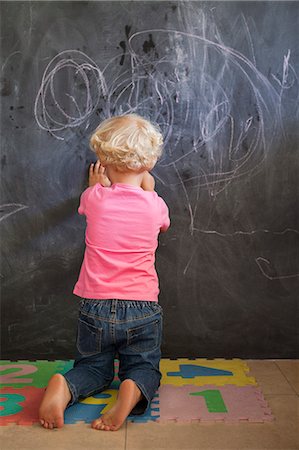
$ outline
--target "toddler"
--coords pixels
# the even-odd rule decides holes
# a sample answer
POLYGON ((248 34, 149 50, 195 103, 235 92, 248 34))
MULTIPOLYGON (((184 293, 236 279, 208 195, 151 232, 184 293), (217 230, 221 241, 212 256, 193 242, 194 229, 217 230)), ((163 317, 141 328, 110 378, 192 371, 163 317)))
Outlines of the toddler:
POLYGON ((121 427, 129 414, 141 414, 145 412, 160 384, 161 376, 159 365, 161 354, 162 320, 163 311, 158 302, 158 279, 154 264, 159 232, 165 232, 170 224, 167 206, 154 190, 155 180, 149 173, 162 153, 162 136, 157 127, 138 115, 130 114, 110 118, 101 123, 92 136, 90 142, 91 149, 97 154, 98 161, 89 168, 89 186, 81 196, 78 212, 86 216, 86 248, 79 277, 73 292, 80 297, 77 336, 77 351, 73 368, 63 375, 55 374, 50 380, 40 407, 39 416, 41 425, 48 429, 63 427, 64 410, 78 400, 98 393, 108 388, 114 378, 114 359, 118 357, 120 386, 116 403, 111 409, 91 424, 94 429, 115 431, 121 427))

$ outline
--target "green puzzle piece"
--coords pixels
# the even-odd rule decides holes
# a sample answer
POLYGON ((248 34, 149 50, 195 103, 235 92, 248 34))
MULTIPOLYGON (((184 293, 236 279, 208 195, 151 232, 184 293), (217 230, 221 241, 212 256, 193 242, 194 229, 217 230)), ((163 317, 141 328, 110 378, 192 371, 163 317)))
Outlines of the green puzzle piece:
POLYGON ((23 407, 19 403, 23 402, 25 401, 25 397, 21 395, 17 394, 14 394, 6 393, 1 396, 1 392, 0 394, 0 405, 4 408, 0 410, 0 416, 5 416, 17 414, 18 412, 22 411, 23 407))
POLYGON ((196 392, 190 393, 190 395, 199 396, 203 396, 206 402, 207 407, 208 411, 212 413, 217 412, 217 413, 228 412, 224 402, 220 391, 218 390, 204 390, 206 391, 196 392))
POLYGON ((58 360, 54 361, 46 361, 41 360, 37 361, 30 361, 20 360, 18 361, 0 361, 0 387, 2 388, 8 386, 16 388, 21 388, 27 386, 33 386, 38 388, 42 388, 46 387, 51 376, 56 373, 66 373, 73 365, 73 360, 63 361, 58 360))

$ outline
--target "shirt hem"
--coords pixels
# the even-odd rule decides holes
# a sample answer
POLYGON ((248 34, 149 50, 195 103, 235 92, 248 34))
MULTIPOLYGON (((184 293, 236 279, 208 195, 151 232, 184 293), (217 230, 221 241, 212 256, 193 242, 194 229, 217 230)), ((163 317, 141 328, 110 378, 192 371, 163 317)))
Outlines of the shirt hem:
POLYGON ((116 292, 104 293, 91 293, 74 289, 73 292, 76 296, 87 299, 104 300, 111 299, 128 300, 145 301, 149 301, 158 302, 158 296, 150 297, 146 297, 146 298, 142 295, 136 296, 138 295, 133 295, 125 296, 116 292))

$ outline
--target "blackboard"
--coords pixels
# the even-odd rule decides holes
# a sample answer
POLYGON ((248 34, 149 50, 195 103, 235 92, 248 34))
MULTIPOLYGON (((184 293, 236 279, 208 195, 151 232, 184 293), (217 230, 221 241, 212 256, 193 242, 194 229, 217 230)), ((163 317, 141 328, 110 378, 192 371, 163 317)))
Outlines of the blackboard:
POLYGON ((129 112, 136 112, 160 124, 165 140, 164 154, 153 172, 157 191, 169 205, 172 227, 160 240, 156 266, 160 277, 160 303, 164 310, 163 357, 298 358, 298 283, 299 279, 298 168, 298 52, 299 6, 297 2, 121 2, 1 2, 1 168, 1 212, 2 358, 43 359, 72 358, 74 354, 78 298, 72 294, 83 256, 85 220, 77 214, 79 197, 87 182, 87 169, 94 156, 88 148, 88 139, 95 126, 107 116, 129 112))

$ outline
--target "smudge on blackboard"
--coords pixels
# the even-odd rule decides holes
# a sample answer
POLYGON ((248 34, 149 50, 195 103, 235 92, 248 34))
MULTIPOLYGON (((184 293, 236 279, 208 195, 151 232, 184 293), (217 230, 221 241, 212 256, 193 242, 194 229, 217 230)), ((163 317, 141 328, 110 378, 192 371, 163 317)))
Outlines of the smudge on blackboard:
POLYGON ((6 155, 3 155, 1 158, 1 164, 2 170, 6 165, 7 161, 6 160, 6 155))
POLYGON ((153 41, 152 35, 150 32, 149 37, 149 39, 144 41, 143 45, 143 49, 144 53, 146 53, 150 52, 150 51, 155 49, 155 45, 153 41))
POLYGON ((0 79, 0 92, 1 96, 8 96, 11 94, 12 90, 12 89, 11 85, 10 80, 4 77, 0 79))
POLYGON ((127 39, 129 38, 129 34, 131 30, 131 26, 127 25, 125 27, 125 32, 127 39))
POLYGON ((120 65, 123 65, 125 57, 126 49, 126 45, 125 41, 121 41, 119 44, 120 46, 123 50, 123 54, 120 61, 120 65))

